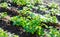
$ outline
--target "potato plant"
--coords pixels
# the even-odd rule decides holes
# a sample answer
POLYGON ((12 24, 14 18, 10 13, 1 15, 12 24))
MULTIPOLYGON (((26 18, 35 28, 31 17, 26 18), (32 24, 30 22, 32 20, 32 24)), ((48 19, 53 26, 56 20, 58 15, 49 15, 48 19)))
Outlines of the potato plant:
POLYGON ((13 2, 20 6, 27 5, 27 4, 31 4, 35 5, 37 3, 41 4, 42 2, 42 0, 12 0, 13 2))
POLYGON ((48 10, 49 9, 44 6, 44 5, 40 5, 38 6, 40 11, 44 11, 44 12, 48 10))
POLYGON ((26 30, 24 31, 29 32, 33 34, 35 33, 33 32, 37 32, 35 31, 39 28, 37 27, 41 24, 38 24, 41 22, 37 21, 40 19, 32 20, 27 19, 24 17, 20 17, 20 19, 17 15, 16 17, 12 17, 11 20, 12 21, 13 21, 13 25, 20 26, 21 26, 26 30), (13 19, 14 19, 15 20, 13 20, 13 19), (35 24, 35 25, 34 26, 34 24, 35 24))
POLYGON ((1 27, 0 29, 0 37, 19 37, 19 36, 9 33, 6 31, 4 31, 1 27))
MULTIPOLYGON (((37 34, 40 35, 44 35, 44 29, 40 26, 44 25, 41 23, 42 18, 41 20, 37 19, 31 20, 27 19, 24 17, 20 17, 20 19, 17 15, 16 17, 12 17, 11 20, 12 22, 13 20, 13 25, 20 26, 21 26, 26 30, 24 31, 34 34, 37 30, 37 34)), ((50 21, 54 22, 51 20, 50 20, 50 21)), ((54 21, 55 23, 55 20, 54 21)), ((46 27, 46 24, 45 25, 46 27)))
POLYGON ((26 4, 26 0, 11 0, 18 5, 25 5, 26 4))
POLYGON ((60 31, 55 28, 54 28, 50 26, 49 29, 50 27, 49 32, 45 32, 46 37, 59 37, 60 35, 60 31))
POLYGON ((4 17, 8 16, 7 13, 8 12, 2 12, 4 13, 0 13, 0 18, 4 18, 4 17))
POLYGON ((50 3, 48 6, 51 8, 55 8, 58 9, 59 8, 58 4, 54 3, 50 3))
POLYGON ((56 15, 60 14, 60 10, 52 8, 50 11, 51 16, 52 15, 56 15))
MULTIPOLYGON (((36 16, 32 18, 34 19, 29 20, 28 18, 20 16, 11 17, 11 21, 13 22, 13 25, 20 26, 21 26, 26 30, 24 31, 29 32, 33 34, 37 31, 37 34, 41 35, 40 29, 40 25, 41 26, 45 24, 42 24, 42 22, 49 23, 49 22, 53 23, 57 23, 57 18, 55 16, 47 18, 46 16, 45 18, 40 15, 40 16, 33 14, 36 16), (53 19, 54 19, 54 20, 53 21, 53 19)), ((44 32, 45 31, 43 31, 42 36, 44 32)), ((33 15, 32 14, 32 16, 33 16, 33 15)), ((31 16, 30 15, 30 17, 31 17, 31 16)), ((47 25, 45 25, 45 26, 46 26, 47 25)))
POLYGON ((30 18, 35 19, 37 17, 38 17, 42 20, 43 18, 43 22, 47 22, 56 23, 58 22, 56 16, 43 16, 39 14, 31 13, 33 12, 28 9, 30 8, 23 8, 23 10, 19 11, 20 15, 27 17, 25 18, 29 18, 32 19, 30 18), (56 20, 53 20, 54 19, 56 20))
POLYGON ((9 5, 5 2, 3 3, 2 4, 1 2, 0 7, 7 8, 8 6, 9 5))

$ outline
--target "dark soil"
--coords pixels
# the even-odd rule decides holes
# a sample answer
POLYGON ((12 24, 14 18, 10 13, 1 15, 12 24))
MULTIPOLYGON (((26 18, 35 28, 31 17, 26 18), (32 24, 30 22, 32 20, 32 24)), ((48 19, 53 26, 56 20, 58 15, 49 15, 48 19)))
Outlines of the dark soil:
POLYGON ((3 12, 8 12, 6 13, 10 16, 14 16, 19 15, 19 14, 15 8, 11 7, 12 8, 6 8, 8 9, 0 7, 0 13, 3 12))

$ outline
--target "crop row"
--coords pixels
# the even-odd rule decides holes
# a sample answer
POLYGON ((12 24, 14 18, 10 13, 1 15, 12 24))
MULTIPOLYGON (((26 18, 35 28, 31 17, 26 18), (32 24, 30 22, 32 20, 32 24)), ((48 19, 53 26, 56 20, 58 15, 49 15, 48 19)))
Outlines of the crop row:
POLYGON ((57 37, 58 36, 59 37, 60 36, 59 33, 60 33, 59 30, 58 30, 55 28, 49 26, 41 22, 43 19, 44 21, 44 19, 37 17, 35 19, 31 20, 27 19, 24 17, 18 16, 14 16, 16 17, 12 17, 11 20, 12 21, 14 26, 18 26, 23 27, 23 29, 27 32, 34 34, 35 33, 41 36, 47 35, 46 36, 52 37, 53 34, 53 37, 57 37), (46 28, 49 29, 49 31, 45 31, 45 28, 46 28), (45 26, 45 27, 44 29, 44 27, 41 26, 45 26))
MULTIPOLYGON (((37 9, 37 13, 40 13, 40 14, 43 13, 43 14, 46 13, 46 14, 57 15, 60 14, 60 10, 58 4, 55 4, 55 3, 51 3, 47 5, 43 5, 42 3, 41 5, 37 5, 37 6, 31 5, 31 4, 27 5, 25 7, 27 7, 26 9, 28 10, 29 9, 30 11, 36 12, 37 9), (35 9, 33 10, 33 9, 35 9), (34 11, 35 10, 35 11, 34 11), (42 11, 42 12, 41 12, 42 11)), ((0 7, 2 7, 2 8, 9 8, 9 4, 8 4, 5 2, 0 4, 0 7)), ((24 10, 24 7, 23 7, 23 10, 24 10)), ((17 0, 16 0, 17 1, 17 0)))
POLYGON ((35 32, 39 35, 42 35, 43 31, 44 33, 44 28, 41 27, 44 26, 47 28, 48 28, 48 25, 47 25, 41 22, 50 23, 50 22, 53 23, 57 23, 57 18, 55 16, 51 17, 45 17, 33 14, 28 16, 27 17, 17 16, 11 17, 11 21, 13 22, 13 25, 20 26, 21 27, 22 26, 25 31, 28 32, 32 33, 33 35, 35 32), (28 17, 29 17, 29 18, 28 19, 28 17), (32 18, 32 19, 31 20, 31 18, 32 18), (53 21, 53 19, 54 19, 54 20, 53 21))
MULTIPOLYGON (((25 31, 33 34, 36 33, 36 34, 41 36, 43 37, 47 36, 45 37, 60 37, 60 31, 55 28, 52 27, 54 26, 50 27, 52 26, 48 26, 50 25, 45 23, 58 23, 58 21, 56 17, 56 14, 60 14, 60 11, 58 5, 54 3, 48 5, 46 6, 42 4, 44 3, 40 1, 42 0, 12 0, 13 2, 20 6, 22 6, 26 5, 25 8, 24 6, 22 10, 20 10, 16 11, 20 14, 19 15, 11 17, 10 20, 11 21, 12 21, 14 26, 18 26, 23 28, 25 31), (45 12, 49 13, 48 14, 44 14, 44 15, 34 13, 33 9, 35 9, 39 11, 45 12), (35 4, 40 4, 38 5, 35 4), (48 11, 49 12, 47 12, 47 11, 48 11), (54 16, 51 16, 52 15, 54 16), (45 29, 46 28, 48 29, 45 29)), ((8 12, 2 12, 4 13, 0 13, 0 18, 4 18, 4 17, 8 16, 7 13, 8 12)), ((5 8, 9 8, 8 4, 4 2, 5 3, 1 3, 0 6, 1 7, 5 8)), ((38 13, 38 12, 37 11, 37 13, 38 13)), ((40 13, 41 13, 42 12, 40 12, 40 13)))

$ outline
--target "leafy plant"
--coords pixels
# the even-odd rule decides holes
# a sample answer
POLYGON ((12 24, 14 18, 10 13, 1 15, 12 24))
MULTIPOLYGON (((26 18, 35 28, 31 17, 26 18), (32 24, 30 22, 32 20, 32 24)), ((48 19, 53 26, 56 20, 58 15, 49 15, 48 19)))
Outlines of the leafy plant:
POLYGON ((42 27, 38 26, 37 33, 38 35, 43 36, 44 34, 44 29, 42 27))
POLYGON ((34 34, 34 33, 37 29, 36 25, 37 27, 39 22, 37 20, 33 20, 25 19, 24 17, 20 17, 20 18, 15 17, 16 19, 17 20, 13 20, 14 18, 13 16, 12 19, 10 20, 12 20, 14 25, 21 26, 27 31, 25 32, 29 32, 33 34, 34 34), (35 25, 34 26, 34 24, 35 24, 35 25))
POLYGON ((4 12, 0 13, 0 18, 3 18, 7 16, 7 12, 4 12))
POLYGON ((12 0, 13 2, 20 6, 22 5, 26 5, 26 0, 12 0))
POLYGON ((57 20, 56 20, 56 17, 53 16, 53 17, 47 18, 45 17, 45 18, 42 17, 37 15, 35 17, 33 17, 33 19, 30 20, 28 18, 25 17, 22 17, 22 16, 15 16, 15 17, 11 17, 11 20, 13 22, 13 25, 16 25, 16 26, 22 26, 25 29, 26 32, 29 32, 33 34, 37 31, 37 33, 38 35, 43 35, 44 34, 44 31, 43 30, 44 30, 43 28, 40 28, 40 26, 42 26, 42 25, 44 26, 46 26, 46 24, 43 25, 42 22, 48 23, 51 22, 51 23, 58 23, 56 22, 57 20), (42 31, 39 30, 42 30, 42 31), (54 19, 54 20, 53 20, 54 19), (42 31, 43 31, 43 32, 42 31))
MULTIPOLYGON (((44 36, 45 32, 44 32, 44 28, 42 26, 45 26, 46 28, 48 28, 48 25, 45 24, 45 23, 57 23, 59 21, 57 19, 56 16, 51 16, 49 15, 49 16, 42 16, 43 15, 37 14, 32 12, 31 9, 35 7, 34 4, 39 3, 40 0, 35 0, 35 1, 34 0, 30 0, 35 2, 32 2, 30 3, 30 1, 28 0, 29 1, 29 4, 26 4, 26 2, 22 3, 22 1, 18 0, 17 1, 16 0, 14 2, 16 3, 18 1, 19 3, 17 3, 18 5, 27 5, 27 7, 23 7, 23 10, 20 10, 18 11, 21 14, 17 16, 11 17, 11 20, 9 20, 13 22, 13 25, 20 26, 23 27, 24 30, 27 32, 34 34, 35 33, 39 35, 44 36), (21 4, 22 3, 22 4, 21 4)), ((48 8, 46 8, 44 5, 41 5, 38 7, 41 11, 47 11, 48 10, 48 8)), ((53 7, 51 6, 52 8, 56 8, 53 6, 53 7)), ((50 7, 50 6, 49 6, 50 7)), ((49 33, 50 34, 50 33, 49 33)), ((55 34, 54 34, 55 35, 55 34)), ((51 35, 50 36, 51 36, 51 35)))
POLYGON ((37 4, 42 4, 43 3, 42 0, 31 0, 30 3, 34 5, 37 4))
POLYGON ((35 5, 37 3, 41 4, 42 2, 42 0, 12 0, 13 2, 20 6, 23 5, 31 4, 35 5))
POLYGON ((58 22, 56 17, 55 16, 48 18, 44 18, 44 21, 42 22, 50 23, 48 22, 53 23, 57 23, 58 22))
POLYGON ((45 32, 46 37, 60 37, 60 31, 55 28, 51 27, 50 26, 49 32, 45 32))
POLYGON ((19 37, 19 36, 9 33, 0 28, 0 37, 19 37))
POLYGON ((9 5, 5 2, 3 3, 2 4, 1 2, 0 7, 7 8, 8 6, 9 5))
POLYGON ((44 11, 44 12, 48 10, 49 9, 44 6, 44 5, 40 5, 39 8, 40 11, 44 11))
POLYGON ((54 3, 50 3, 48 6, 51 8, 55 8, 58 9, 58 4, 57 4, 53 2, 54 3))
POLYGON ((54 15, 58 15, 60 12, 60 10, 56 9, 51 8, 53 9, 50 10, 50 14, 54 15))
POLYGON ((24 9, 20 11, 20 14, 26 17, 26 18, 35 19, 35 18, 38 19, 38 18, 35 17, 39 17, 39 19, 41 19, 42 22, 46 22, 46 23, 50 22, 53 23, 57 23, 58 22, 56 17, 54 16, 49 16, 51 15, 45 16, 44 16, 37 14, 31 12, 31 10, 30 12, 28 8, 22 8, 24 9), (54 19, 54 20, 53 21, 53 19, 54 19))

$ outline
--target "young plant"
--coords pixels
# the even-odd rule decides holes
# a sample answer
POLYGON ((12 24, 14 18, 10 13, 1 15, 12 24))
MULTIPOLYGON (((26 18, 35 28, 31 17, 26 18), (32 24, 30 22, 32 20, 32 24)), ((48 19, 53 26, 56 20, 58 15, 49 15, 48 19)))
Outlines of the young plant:
POLYGON ((38 26, 40 22, 39 23, 39 19, 37 20, 38 19, 34 20, 31 20, 24 18, 26 17, 21 17, 15 16, 17 17, 13 17, 12 16, 11 21, 13 21, 13 25, 21 26, 26 30, 24 31, 29 32, 33 34, 34 34, 35 31, 36 33, 37 27, 38 26))
POLYGON ((48 22, 53 23, 57 23, 58 21, 56 17, 57 16, 53 16, 53 17, 44 18, 43 22, 50 23, 48 22))
POLYGON ((22 5, 26 5, 26 0, 12 0, 13 2, 20 6, 22 5))
POLYGON ((7 16, 7 12, 4 12, 0 13, 0 18, 3 18, 7 16))
POLYGON ((53 15, 58 15, 60 12, 60 10, 52 8, 50 11, 50 14, 53 15))
POLYGON ((3 3, 2 4, 1 2, 0 7, 7 8, 8 6, 9 5, 5 2, 3 3))
POLYGON ((19 36, 9 33, 5 31, 1 28, 0 29, 0 37, 19 37, 19 36))
POLYGON ((36 14, 31 11, 30 10, 29 8, 25 7, 24 6, 23 10, 19 11, 20 15, 18 16, 11 17, 11 20, 9 20, 13 22, 13 25, 24 27, 22 28, 27 32, 34 34, 36 31, 37 33, 36 34, 40 35, 44 35, 44 28, 43 30, 42 26, 46 26, 48 28, 46 24, 43 23, 42 25, 42 22, 49 23, 57 23, 57 20, 55 16, 51 17, 53 16, 46 17, 38 14, 36 14))
POLYGON ((42 0, 31 0, 30 3, 34 5, 37 4, 42 4, 43 3, 42 0))
POLYGON ((31 4, 34 5, 37 3, 40 4, 42 3, 42 0, 12 0, 13 2, 20 6, 23 5, 31 4))
POLYGON ((49 23, 49 22, 52 23, 57 23, 56 20, 57 22, 56 17, 45 18, 47 17, 43 18, 42 16, 35 15, 37 16, 33 17, 33 19, 31 19, 31 20, 25 17, 19 16, 11 17, 11 21, 13 22, 13 25, 20 26, 24 28, 26 32, 32 33, 33 34, 37 31, 38 36, 39 35, 43 35, 44 33, 44 32, 43 29, 44 31, 43 27, 42 30, 43 32, 39 31, 41 30, 40 27, 41 26, 46 26, 46 24, 43 25, 42 22, 49 23), (39 28, 38 29, 38 27, 39 27, 39 28))
POLYGON ((49 16, 51 15, 45 16, 44 16, 37 14, 31 12, 31 10, 30 12, 28 8, 23 8, 23 10, 19 13, 22 15, 26 17, 31 19, 35 19, 35 17, 39 17, 42 21, 42 22, 46 22, 46 23, 50 22, 53 23, 57 23, 57 18, 54 16, 49 16))
POLYGON ((58 4, 57 4, 53 2, 54 3, 50 3, 48 6, 51 8, 55 8, 58 9, 59 5, 58 7, 58 4))
POLYGON ((44 12, 48 10, 49 9, 44 6, 44 5, 40 5, 39 8, 40 11, 44 11, 44 12))
POLYGON ((44 29, 40 26, 39 25, 36 33, 41 36, 45 35, 44 34, 44 29))
POLYGON ((49 32, 45 32, 47 37, 60 37, 60 31, 55 28, 51 27, 50 26, 49 32))

